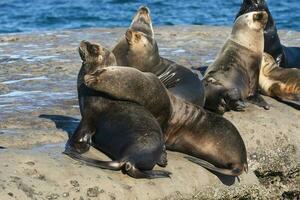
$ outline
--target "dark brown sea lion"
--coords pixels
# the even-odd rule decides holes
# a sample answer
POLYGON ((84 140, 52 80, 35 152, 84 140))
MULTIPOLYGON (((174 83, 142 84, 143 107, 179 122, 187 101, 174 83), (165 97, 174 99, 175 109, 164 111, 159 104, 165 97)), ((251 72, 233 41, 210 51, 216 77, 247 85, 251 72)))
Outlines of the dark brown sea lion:
POLYGON ((295 68, 287 69, 279 67, 278 65, 272 56, 266 53, 263 54, 263 59, 260 71, 259 81, 259 85, 262 93, 268 96, 273 97, 289 104, 292 104, 300 108, 300 69, 295 68))
POLYGON ((79 97, 81 97, 81 109, 82 119, 78 127, 75 132, 68 141, 64 153, 75 159, 79 160, 89 165, 101 168, 115 170, 122 170, 129 175, 135 178, 160 178, 169 177, 170 173, 165 171, 151 170, 157 164, 163 167, 167 165, 166 152, 163 134, 157 121, 150 112, 143 107, 135 102, 118 100, 104 93, 85 88, 82 85, 83 76, 91 70, 95 70, 109 63, 114 65, 114 59, 113 54, 111 54, 99 45, 84 41, 80 43, 79 53, 84 63, 78 77, 79 97), (91 144, 92 145, 110 157, 113 161, 100 161, 86 157, 81 154, 89 150, 91 144))
POLYGON ((204 88, 203 84, 199 77, 189 69, 169 60, 164 58, 159 55, 159 51, 157 43, 154 37, 154 33, 150 14, 150 10, 146 7, 141 7, 137 12, 132 21, 130 28, 126 33, 124 38, 114 47, 113 52, 116 57, 118 66, 128 66, 136 68, 144 72, 151 72, 158 76, 164 84, 174 95, 197 105, 203 106, 205 101, 204 88))
POLYGON ((268 21, 264 29, 264 52, 265 52, 271 55, 279 65, 280 67, 289 68, 296 68, 294 67, 300 68, 300 47, 285 47, 285 46, 281 44, 280 39, 278 35, 276 25, 265 0, 244 0, 238 13, 236 17, 237 18, 242 15, 253 11, 266 11, 268 14, 268 21))
POLYGON ((158 78, 153 73, 144 73, 134 68, 128 67, 109 66, 98 70, 85 76, 85 84, 92 89, 102 92, 118 100, 125 101, 135 102, 146 107, 159 121, 164 132, 167 149, 184 153, 194 157, 189 160, 199 164, 204 167, 222 174, 233 176, 237 176, 247 169, 247 158, 245 145, 237 129, 227 120, 221 116, 210 112, 207 112, 201 107, 185 101, 177 97, 167 90, 158 78))
POLYGON ((205 108, 221 114, 229 110, 243 110, 245 106, 244 101, 249 101, 259 106, 269 109, 268 104, 258 95, 258 86, 259 68, 261 63, 264 44, 263 33, 263 29, 267 21, 268 17, 266 12, 252 12, 241 16, 237 19, 234 25, 230 36, 225 43, 214 62, 208 68, 205 74, 204 83, 205 83, 206 99, 205 108))

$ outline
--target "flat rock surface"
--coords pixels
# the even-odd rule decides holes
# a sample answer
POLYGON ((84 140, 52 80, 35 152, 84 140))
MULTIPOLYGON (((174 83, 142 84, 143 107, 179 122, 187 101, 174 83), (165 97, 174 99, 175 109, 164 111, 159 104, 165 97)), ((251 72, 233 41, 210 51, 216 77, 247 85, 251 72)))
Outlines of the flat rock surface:
MULTIPOLYGON (((204 169, 186 160, 183 154, 168 152, 169 163, 166 169, 172 173, 171 179, 141 180, 135 180, 119 172, 104 170, 86 166, 62 154, 68 135, 73 133, 79 122, 80 116, 77 99, 76 84, 77 74, 81 65, 81 61, 77 49, 81 40, 87 40, 100 43, 107 47, 112 48, 125 33, 125 29, 115 28, 111 29, 89 29, 23 34, 0 35, 0 196, 1 200, 17 199, 21 200, 32 199, 74 199, 78 200, 95 199, 237 199, 296 199, 300 197, 300 112, 271 98, 264 97, 272 107, 267 111, 250 104, 245 112, 234 112, 226 113, 225 117, 234 123, 240 132, 244 140, 248 151, 249 173, 241 176, 239 182, 228 177, 219 177, 204 169)), ((188 67, 204 65, 212 62, 230 32, 230 28, 222 27, 192 26, 173 26, 171 27, 156 27, 156 33, 161 55, 188 67)), ((292 31, 281 31, 280 35, 284 44, 296 46, 300 46, 300 33, 292 31)), ((90 151, 91 156, 107 159, 104 155, 94 150, 90 151)))

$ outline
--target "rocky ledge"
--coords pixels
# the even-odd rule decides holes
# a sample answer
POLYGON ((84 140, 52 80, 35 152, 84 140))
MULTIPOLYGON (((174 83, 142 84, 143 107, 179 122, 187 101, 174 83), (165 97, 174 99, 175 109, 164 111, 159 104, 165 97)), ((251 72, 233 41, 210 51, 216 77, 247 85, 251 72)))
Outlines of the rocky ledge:
MULTIPOLYGON (((249 199, 299 199, 300 195, 300 145, 300 112, 271 98, 264 97, 272 106, 269 112, 250 104, 245 112, 231 112, 224 115, 237 126, 244 140, 248 150, 249 173, 241 176, 240 181, 225 177, 219 177, 204 169, 186 160, 183 154, 168 152, 169 163, 166 169, 172 173, 172 177, 168 179, 146 180, 135 180, 121 173, 89 167, 73 160, 62 154, 68 135, 72 133, 78 124, 80 117, 78 106, 76 88, 76 79, 81 63, 77 50, 80 40, 87 40, 98 42, 110 48, 115 44, 124 33, 126 29, 116 28, 112 29, 90 29, 24 34, 0 35, 0 173, 0 200, 17 199, 21 200, 32 199, 72 199, 76 200, 99 199, 249 199)), ((156 37, 162 55, 188 67, 204 65, 211 62, 229 34, 231 28, 221 27, 193 26, 156 27, 156 37)), ((281 31, 280 35, 284 44, 300 46, 300 33, 291 31, 281 31)), ((104 159, 108 159, 102 154, 92 149, 90 155, 104 159)))

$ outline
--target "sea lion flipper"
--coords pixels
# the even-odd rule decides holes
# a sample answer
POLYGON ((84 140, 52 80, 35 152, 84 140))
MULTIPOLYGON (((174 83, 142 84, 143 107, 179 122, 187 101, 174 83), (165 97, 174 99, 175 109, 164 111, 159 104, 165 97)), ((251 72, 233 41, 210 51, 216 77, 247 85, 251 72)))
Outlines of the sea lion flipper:
POLYGON ((167 156, 166 148, 165 145, 162 153, 157 163, 157 165, 159 165, 161 167, 166 167, 168 163, 167 156))
POLYGON ((248 102, 258 106, 261 107, 262 107, 266 110, 269 110, 270 109, 270 105, 263 99, 261 95, 257 94, 252 96, 251 96, 247 98, 247 100, 248 102))
POLYGON ((285 103, 290 106, 298 110, 300 110, 300 99, 297 101, 292 100, 284 98, 279 98, 280 101, 285 103))
POLYGON ((170 178, 171 173, 167 171, 157 170, 146 171, 142 171, 133 166, 128 170, 126 170, 127 174, 132 177, 135 178, 144 178, 148 179, 165 178, 170 178))
POLYGON ((181 80, 179 79, 174 79, 174 77, 176 74, 176 72, 166 72, 162 73, 162 74, 158 76, 159 80, 164 84, 166 88, 171 88, 176 86, 176 84, 181 80))
POLYGON ((221 168, 217 167, 210 163, 204 160, 198 158, 192 157, 184 157, 187 159, 192 162, 201 166, 207 169, 224 175, 233 176, 238 176, 242 173, 242 169, 238 168, 229 169, 221 168))
POLYGON ((68 149, 66 149, 63 153, 67 155, 75 160, 77 160, 89 166, 91 166, 104 169, 108 169, 118 171, 116 170, 121 170, 121 169, 123 166, 125 164, 117 161, 102 161, 86 157, 78 153, 68 149))

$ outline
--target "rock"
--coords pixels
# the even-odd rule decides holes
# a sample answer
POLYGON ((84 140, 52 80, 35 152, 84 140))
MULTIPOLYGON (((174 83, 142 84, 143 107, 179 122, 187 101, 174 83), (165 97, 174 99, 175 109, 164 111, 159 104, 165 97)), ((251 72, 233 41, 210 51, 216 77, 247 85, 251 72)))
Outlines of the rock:
MULTIPOLYGON (((12 195, 21 199, 47 199, 42 194, 48 194, 48 198, 85 199, 134 199, 138 200, 149 199, 200 199, 294 199, 299 197, 299 174, 300 152, 299 148, 300 140, 299 130, 300 124, 300 112, 271 98, 264 97, 272 107, 268 112, 251 104, 244 113, 232 112, 224 114, 239 130, 245 142, 248 152, 249 173, 241 176, 239 181, 226 177, 218 177, 207 170, 186 160, 183 154, 168 151, 168 165, 165 169, 173 173, 171 179, 141 180, 133 179, 119 171, 112 171, 89 167, 71 159, 62 153, 68 136, 72 134, 79 124, 80 115, 78 107, 76 85, 77 76, 81 63, 77 50, 80 41, 84 39, 100 42, 110 49, 125 34, 125 29, 86 29, 71 31, 56 32, 42 35, 36 34, 21 34, 0 37, 0 41, 8 42, 2 54, 9 54, 15 45, 19 45, 18 53, 30 60, 20 59, 11 59, 7 62, 1 62, 0 74, 6 74, 6 80, 24 80, 8 85, 0 84, 0 95, 12 91, 19 91, 15 97, 0 96, 0 160, 6 162, 0 162, 0 197, 8 198, 12 195), (38 46, 28 51, 20 47, 29 44, 38 46), (66 37, 54 37, 62 33, 66 37), (25 80, 29 76, 37 79, 25 80)), ((201 26, 170 26, 156 29, 158 43, 162 54, 166 57, 189 67, 211 62, 218 52, 230 32, 230 28, 201 26)), ((296 32, 290 34, 283 30, 280 35, 284 43, 288 45, 300 46, 300 33, 296 32)), ((103 160, 110 160, 106 156, 92 148, 88 155, 103 160)))

